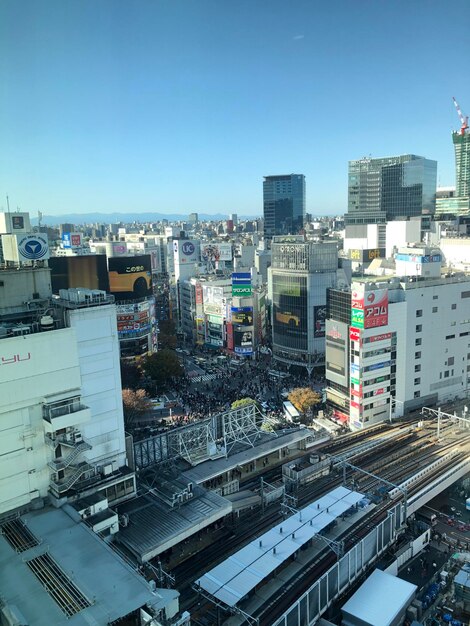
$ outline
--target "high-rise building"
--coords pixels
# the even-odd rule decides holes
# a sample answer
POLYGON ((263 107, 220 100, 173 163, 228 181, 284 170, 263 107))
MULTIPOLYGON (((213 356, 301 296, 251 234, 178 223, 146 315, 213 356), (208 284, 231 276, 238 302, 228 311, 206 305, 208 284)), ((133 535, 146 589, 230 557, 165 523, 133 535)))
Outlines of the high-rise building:
POLYGON ((309 370, 324 365, 325 342, 326 290, 336 285, 338 260, 336 242, 318 242, 307 241, 301 236, 277 237, 272 242, 272 264, 268 271, 268 284, 269 298, 272 303, 272 337, 273 355, 276 360, 286 363, 304 366, 309 370))
POLYGON ((467 132, 453 132, 452 136, 455 152, 456 180, 456 197, 468 197, 470 194, 470 134, 467 132))
POLYGON ((267 238, 277 235, 297 234, 303 226, 305 215, 305 176, 301 174, 290 174, 264 177, 263 188, 264 232, 267 238))
POLYGON ((366 158, 349 162, 348 187, 348 211, 345 217, 346 224, 386 223, 391 220, 435 213, 437 162, 419 156, 407 154, 398 156, 379 158, 366 158))

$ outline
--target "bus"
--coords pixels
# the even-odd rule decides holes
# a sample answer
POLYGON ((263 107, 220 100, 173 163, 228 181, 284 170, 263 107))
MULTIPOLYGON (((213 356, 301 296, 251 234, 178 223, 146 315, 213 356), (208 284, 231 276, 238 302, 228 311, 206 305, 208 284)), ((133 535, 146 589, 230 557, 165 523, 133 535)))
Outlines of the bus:
POLYGON ((284 401, 283 404, 284 413, 286 421, 294 423, 299 423, 300 419, 300 414, 294 406, 290 401, 284 401))

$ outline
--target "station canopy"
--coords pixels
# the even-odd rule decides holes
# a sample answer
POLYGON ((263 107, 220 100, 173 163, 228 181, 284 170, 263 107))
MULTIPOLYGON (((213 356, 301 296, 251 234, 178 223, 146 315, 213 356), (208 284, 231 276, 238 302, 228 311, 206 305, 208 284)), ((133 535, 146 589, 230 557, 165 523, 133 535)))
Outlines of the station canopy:
POLYGON ((272 573, 299 549, 349 509, 363 499, 364 495, 350 490, 344 487, 338 487, 277 525, 247 545, 198 579, 196 583, 199 587, 228 606, 233 607, 262 581, 272 573))

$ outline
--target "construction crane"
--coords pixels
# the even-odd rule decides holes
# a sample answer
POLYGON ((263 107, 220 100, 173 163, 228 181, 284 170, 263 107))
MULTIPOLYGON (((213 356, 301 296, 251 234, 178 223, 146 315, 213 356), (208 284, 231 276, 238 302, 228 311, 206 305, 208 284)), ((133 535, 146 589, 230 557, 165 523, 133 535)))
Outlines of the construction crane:
POLYGON ((466 130, 469 128, 468 121, 468 116, 464 117, 461 110, 459 105, 456 100, 453 96, 453 101, 461 122, 460 135, 465 135, 466 130))

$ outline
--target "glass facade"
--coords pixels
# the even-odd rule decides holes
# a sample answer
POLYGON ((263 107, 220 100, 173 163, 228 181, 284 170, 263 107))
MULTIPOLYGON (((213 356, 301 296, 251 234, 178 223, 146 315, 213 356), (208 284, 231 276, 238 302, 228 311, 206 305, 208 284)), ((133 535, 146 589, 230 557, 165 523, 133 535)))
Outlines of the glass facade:
POLYGON ((463 135, 454 131, 452 134, 455 152, 456 174, 456 196, 459 197, 470 196, 470 134, 466 133, 463 135))
POLYGON ((306 276, 282 274, 275 273, 273 277, 273 343, 282 347, 303 351, 307 351, 308 346, 307 303, 307 280, 306 276))
POLYGON ((346 224, 383 223, 397 218, 417 216, 424 213, 433 214, 435 209, 435 200, 437 169, 437 162, 414 155, 401 155, 401 156, 372 159, 364 159, 350 162, 348 178, 348 212, 345 217, 346 224))
POLYGON ((303 227, 305 215, 305 175, 292 174, 291 175, 269 176, 264 178, 263 189, 264 232, 267 237, 271 237, 275 235, 295 234, 303 227))

